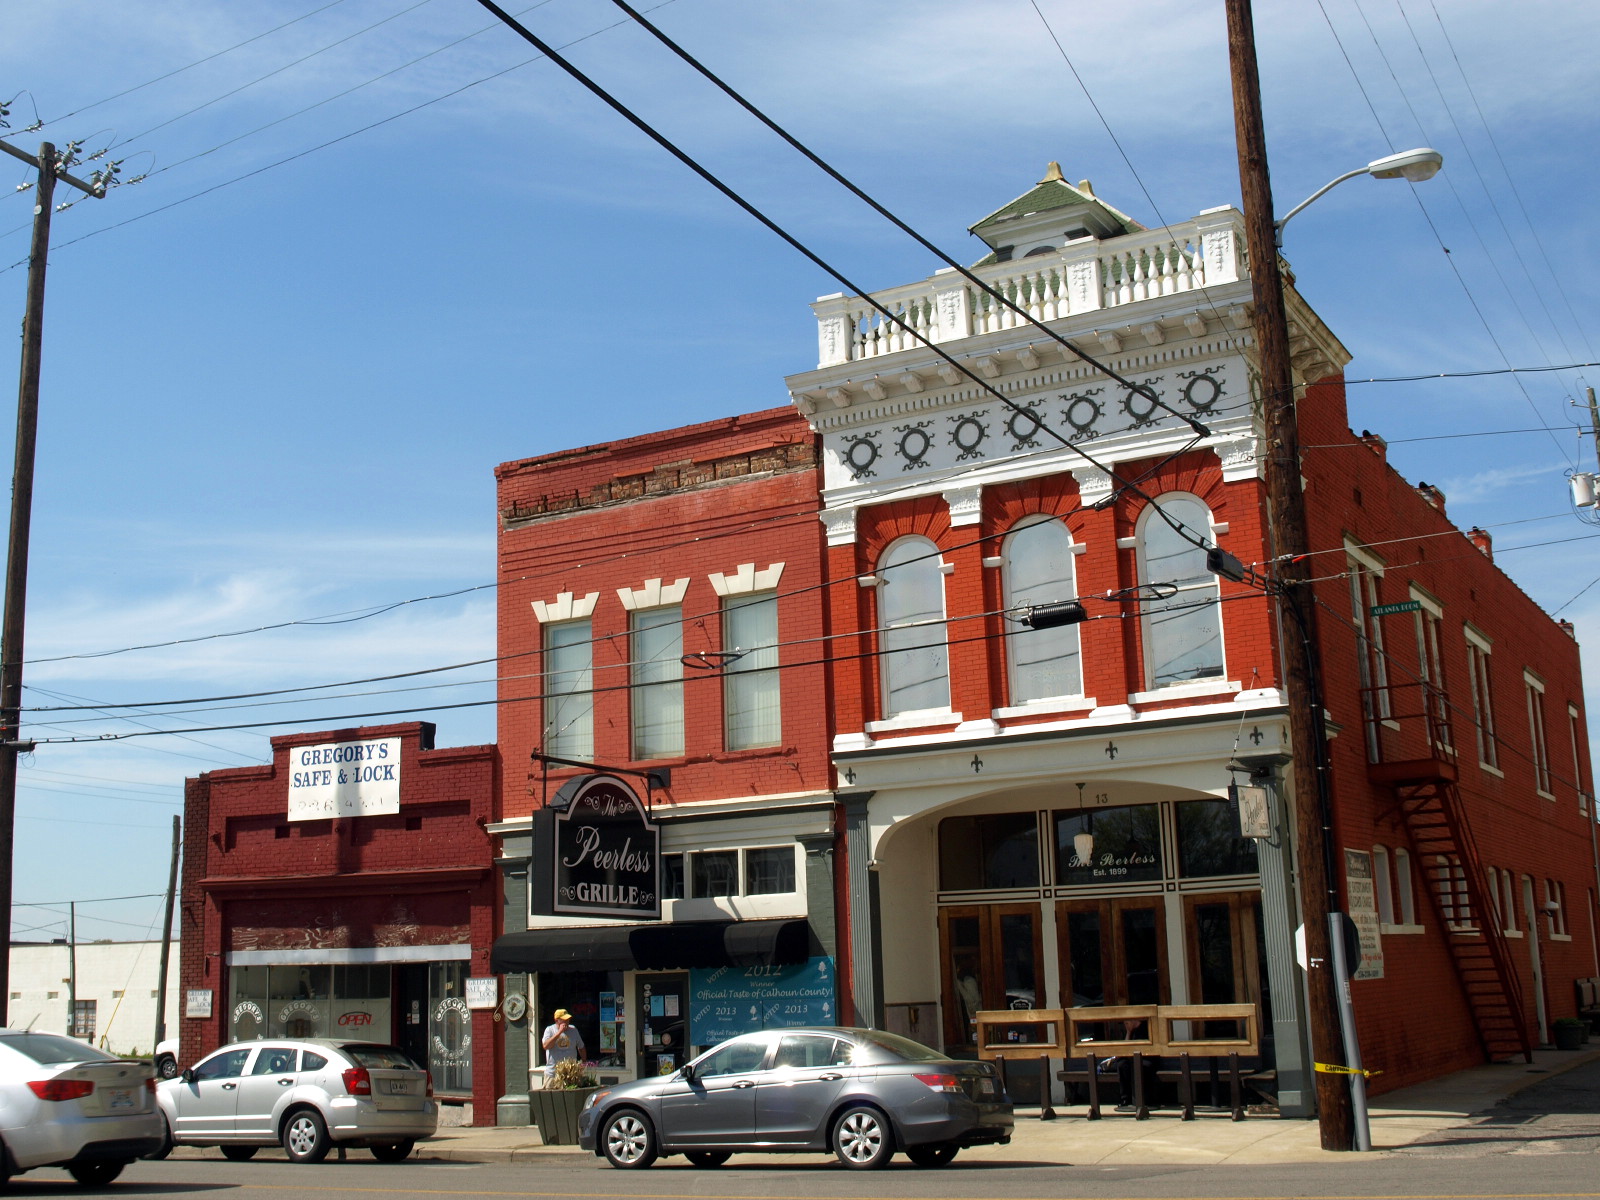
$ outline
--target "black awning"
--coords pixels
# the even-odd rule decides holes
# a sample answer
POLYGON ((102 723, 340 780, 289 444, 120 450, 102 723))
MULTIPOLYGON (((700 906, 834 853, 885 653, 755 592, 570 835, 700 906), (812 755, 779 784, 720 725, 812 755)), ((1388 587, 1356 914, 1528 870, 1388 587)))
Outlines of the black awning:
POLYGON ((812 954, 812 937, 808 922, 804 918, 743 921, 691 922, 529 930, 504 935, 493 944, 490 969, 497 973, 574 970, 662 970, 804 963, 812 954))

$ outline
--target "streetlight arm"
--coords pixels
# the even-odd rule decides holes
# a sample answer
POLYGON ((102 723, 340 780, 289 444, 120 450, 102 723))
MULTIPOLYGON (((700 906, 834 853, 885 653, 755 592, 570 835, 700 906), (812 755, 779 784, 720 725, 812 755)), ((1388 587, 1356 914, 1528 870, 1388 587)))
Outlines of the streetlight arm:
POLYGON ((1346 173, 1336 178, 1315 192, 1309 197, 1291 210, 1282 218, 1276 221, 1274 226, 1276 245, 1282 247, 1283 229, 1289 220, 1339 184, 1353 178, 1370 173, 1370 167, 1363 167, 1346 173))

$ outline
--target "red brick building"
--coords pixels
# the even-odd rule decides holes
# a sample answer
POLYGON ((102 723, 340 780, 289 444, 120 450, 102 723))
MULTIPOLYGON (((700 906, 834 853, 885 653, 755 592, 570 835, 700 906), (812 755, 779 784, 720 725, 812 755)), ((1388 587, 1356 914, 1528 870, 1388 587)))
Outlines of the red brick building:
MULTIPOLYGON (((1229 208, 1149 231, 1053 170, 1036 187, 972 228, 994 251, 972 270, 991 293, 949 269, 876 297, 929 346, 857 296, 817 300, 820 364, 787 383, 820 439, 834 656, 834 764, 847 825, 841 855, 852 906, 840 974, 856 1011, 961 1053, 973 1053, 977 1009, 1249 1001, 1260 1006, 1274 1091, 1285 1114, 1308 1112, 1312 1100, 1292 856, 1292 763, 1273 603, 1259 585, 1220 579, 1207 565, 1212 547, 1258 567, 1270 560, 1242 219, 1229 208), (1265 788, 1266 810, 1248 831, 1229 797, 1231 783, 1265 788), (1052 341, 1051 331, 1075 340, 1099 365, 1052 341)), ((1375 1092, 1521 1050, 1574 1007, 1572 979, 1596 973, 1593 829, 1577 646, 1444 517, 1442 496, 1409 485, 1383 463, 1381 442, 1348 432, 1340 372, 1349 354, 1291 290, 1296 379, 1310 385, 1300 407, 1332 755, 1335 872, 1363 948, 1352 994, 1375 1092)))
POLYGON ((691 1051, 761 1022, 779 998, 815 1019, 835 1019, 833 833, 836 820, 827 742, 829 709, 815 439, 801 417, 783 408, 503 464, 497 471, 500 523, 499 643, 502 662, 498 736, 504 767, 498 838, 506 908, 493 962, 511 992, 528 995, 530 1014, 505 1026, 506 1093, 499 1106, 502 1123, 527 1120, 527 1071, 540 1081, 540 1034, 555 1007, 567 1007, 604 1079, 668 1070, 691 1051), (613 908, 585 909, 581 898, 559 903, 555 858, 542 833, 578 787, 601 776, 638 796, 641 822, 624 844, 659 856, 660 896, 634 921, 613 908))
POLYGON ((432 724, 411 723, 275 737, 271 765, 211 771, 186 782, 181 918, 181 979, 187 1003, 176 1022, 186 1065, 227 1041, 269 1037, 350 1037, 395 1043, 431 1070, 441 1098, 473 1101, 479 1123, 490 1123, 501 1087, 492 1010, 468 1010, 464 981, 487 976, 498 898, 486 825, 493 819, 499 784, 494 746, 434 749, 432 724))

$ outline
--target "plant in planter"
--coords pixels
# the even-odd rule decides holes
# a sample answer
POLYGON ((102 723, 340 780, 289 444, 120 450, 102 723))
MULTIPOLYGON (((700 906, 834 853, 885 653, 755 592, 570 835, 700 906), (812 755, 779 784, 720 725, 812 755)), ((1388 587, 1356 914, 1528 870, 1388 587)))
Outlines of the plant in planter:
POLYGON ((533 1123, 539 1128, 541 1139, 547 1145, 576 1145, 578 1116, 588 1099, 598 1088, 598 1082, 592 1071, 593 1064, 575 1060, 567 1060, 557 1064, 549 1073, 543 1088, 530 1092, 530 1104, 533 1123))
POLYGON ((1588 1040, 1588 1027, 1586 1022, 1574 1017, 1563 1017, 1552 1022, 1552 1032, 1556 1048, 1564 1050, 1577 1050, 1588 1040))

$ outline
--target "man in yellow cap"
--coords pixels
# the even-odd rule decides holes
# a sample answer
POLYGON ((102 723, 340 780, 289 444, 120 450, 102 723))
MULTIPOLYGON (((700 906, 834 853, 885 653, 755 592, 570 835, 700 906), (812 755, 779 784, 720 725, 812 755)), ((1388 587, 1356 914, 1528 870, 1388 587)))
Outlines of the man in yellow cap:
POLYGON ((581 1033, 571 1024, 572 1014, 564 1008, 557 1008, 553 1014, 553 1023, 545 1028, 542 1038, 542 1045, 546 1055, 545 1070, 547 1083, 556 1065, 563 1061, 586 1058, 586 1049, 581 1033))

